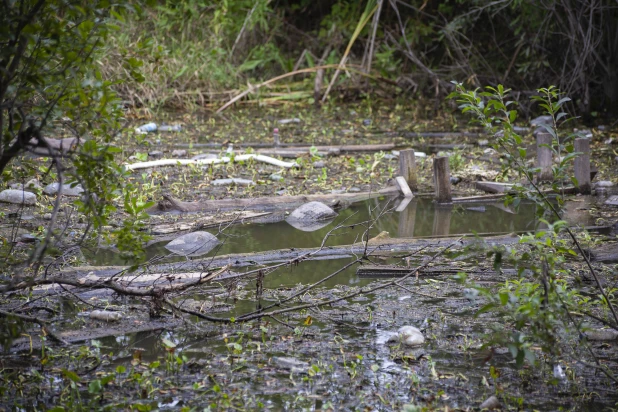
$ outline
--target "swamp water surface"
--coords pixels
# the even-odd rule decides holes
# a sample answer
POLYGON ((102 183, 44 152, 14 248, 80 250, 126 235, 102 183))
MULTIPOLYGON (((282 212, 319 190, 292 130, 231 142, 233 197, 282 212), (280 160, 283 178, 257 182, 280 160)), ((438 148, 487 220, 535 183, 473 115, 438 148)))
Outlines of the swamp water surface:
MULTIPOLYGON (((361 372, 364 383, 378 388, 392 387, 393 396, 407 399, 406 387, 410 385, 410 369, 401 365, 401 357, 428 357, 429 362, 413 362, 412 375, 419 379, 418 385, 431 388, 437 379, 444 381, 453 407, 466 407, 474 399, 491 395, 491 391, 477 384, 486 380, 487 367, 476 361, 487 354, 478 350, 478 338, 485 330, 488 323, 501 321, 489 318, 480 323, 474 318, 478 305, 455 286, 438 279, 424 281, 430 293, 419 297, 400 291, 379 296, 368 294, 341 304, 341 318, 348 326, 320 320, 321 311, 307 313, 316 318, 311 326, 302 326, 297 317, 283 319, 296 327, 293 347, 273 341, 267 349, 260 349, 261 345, 267 346, 267 338, 262 342, 242 337, 256 332, 241 326, 241 332, 223 327, 214 330, 206 337, 180 331, 157 333, 148 332, 101 339, 101 345, 117 354, 116 363, 121 364, 130 359, 135 350, 140 350, 145 361, 167 356, 167 349, 161 344, 162 338, 175 343, 177 353, 189 359, 189 364, 207 367, 216 377, 218 369, 221 380, 231 372, 245 391, 260 393, 269 408, 295 408, 290 402, 294 379, 305 379, 307 369, 313 365, 321 367, 334 359, 338 350, 331 342, 341 342, 341 351, 346 350, 350 363, 356 354, 363 354, 365 364, 375 365, 361 372), (424 329, 429 339, 421 350, 395 356, 384 343, 392 334, 398 318, 403 313, 408 322, 424 329), (242 355, 234 355, 229 346, 228 337, 246 348, 242 355), (378 307, 385 313, 392 313, 392 319, 371 317, 371 310, 378 307), (290 358, 294 366, 281 366, 280 359, 290 358), (236 366, 228 364, 236 356, 236 366), (472 381, 476 389, 469 390, 472 381), (266 351, 257 356, 254 352, 266 351)), ((216 255, 265 251, 277 249, 318 247, 328 232, 338 225, 355 226, 337 229, 325 245, 344 245, 360 241, 368 221, 375 219, 371 237, 386 230, 393 237, 429 237, 478 233, 484 235, 531 231, 536 224, 535 207, 531 204, 522 204, 516 209, 505 207, 502 202, 479 204, 461 204, 439 209, 432 200, 416 198, 404 211, 381 214, 385 209, 395 209, 396 202, 370 200, 341 211, 333 222, 313 232, 298 230, 286 222, 234 225, 221 232, 210 230, 223 244, 208 255, 216 255)), ((295 267, 280 269, 264 278, 264 287, 276 289, 316 283, 351 260, 349 258, 307 261, 295 267)), ((319 396, 309 402, 310 409, 319 409, 325 399, 334 399, 340 391, 344 396, 354 396, 345 387, 350 384, 349 376, 333 373, 330 378, 322 377, 319 396)), ((364 286, 373 280, 359 278, 355 273, 356 267, 352 267, 322 285, 327 289, 364 286)), ((500 368, 504 378, 521 376, 508 353, 495 354, 494 361, 500 368)), ((575 211, 588 206, 588 199, 579 199, 585 201, 568 205, 564 218, 572 224, 587 225, 593 223, 575 211)), ((257 307, 255 301, 237 299, 232 310, 220 316, 232 316, 252 311, 257 307)), ((525 399, 541 409, 555 409, 554 401, 535 397, 532 389, 525 399)), ((149 246, 148 257, 170 256, 165 247, 168 240, 149 246)), ((98 254, 94 260, 101 265, 118 263, 113 254, 98 254)), ((179 397, 172 397, 156 405, 164 409, 173 407, 179 403, 179 397)), ((551 370, 545 370, 533 379, 546 379, 551 370)), ((564 386, 557 389, 559 393, 570 392, 573 388, 564 386)), ((582 409, 595 410, 597 405, 593 402, 582 409)), ((356 402, 348 399, 348 407, 353 408, 356 402)), ((399 260, 389 259, 389 263, 403 263, 399 260)), ((181 262, 185 257, 169 257, 181 262)), ((273 302, 267 298, 263 303, 273 302)))

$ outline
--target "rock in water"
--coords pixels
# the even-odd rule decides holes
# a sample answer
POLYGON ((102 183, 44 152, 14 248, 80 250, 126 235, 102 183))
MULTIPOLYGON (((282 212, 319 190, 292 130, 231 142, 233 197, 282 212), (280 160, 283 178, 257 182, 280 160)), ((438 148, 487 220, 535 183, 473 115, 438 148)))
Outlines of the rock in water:
POLYGON ((165 248, 176 254, 184 256, 198 256, 206 254, 219 244, 218 239, 213 235, 207 232, 197 231, 179 237, 168 243, 165 248))
POLYGON ((299 230, 310 232, 326 226, 338 215, 334 210, 322 203, 315 201, 302 205, 293 211, 286 219, 287 223, 299 230))
POLYGON ((411 326, 404 326, 399 329, 397 334, 389 338, 389 342, 400 342, 407 346, 417 346, 421 345, 426 341, 422 333, 418 328, 411 326))
POLYGON ((0 192, 0 202, 16 204, 31 205, 36 205, 36 195, 33 193, 21 190, 12 189, 8 189, 0 192))
MULTIPOLYGON (((81 185, 77 185, 72 187, 68 184, 64 184, 62 187, 62 194, 66 196, 80 196, 84 191, 81 185)), ((46 186, 43 190, 44 193, 48 195, 55 195, 59 190, 60 184, 56 182, 57 183, 52 183, 46 186)))
POLYGON ((314 201, 302 205, 294 210, 289 216, 286 220, 311 221, 318 221, 331 219, 337 217, 338 215, 335 211, 326 205, 320 202, 314 201))

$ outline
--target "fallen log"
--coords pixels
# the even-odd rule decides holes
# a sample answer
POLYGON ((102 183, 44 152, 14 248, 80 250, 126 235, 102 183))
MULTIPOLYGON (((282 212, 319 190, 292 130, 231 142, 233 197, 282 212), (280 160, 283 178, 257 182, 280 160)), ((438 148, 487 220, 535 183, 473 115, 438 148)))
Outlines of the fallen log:
MULTIPOLYGON (((416 268, 410 268, 402 266, 390 265, 359 265, 356 272, 358 277, 363 278, 401 277, 406 275, 416 268)), ((418 271, 418 275, 426 277, 428 276, 447 275, 456 275, 457 273, 464 272, 469 275, 471 274, 480 275, 495 275, 499 274, 495 270, 482 268, 476 269, 464 268, 436 267, 427 267, 418 271)), ((501 272, 516 276, 517 272, 515 269, 502 269, 501 272)))
POLYGON ((306 146, 282 148, 265 148, 256 150, 259 154, 278 155, 285 157, 299 156, 309 154, 312 149, 317 151, 317 153, 323 156, 328 155, 335 155, 353 153, 360 153, 386 151, 394 150, 396 146, 393 142, 388 144, 377 144, 355 145, 350 145, 306 146))
POLYGON ((591 249, 586 251, 590 256, 592 261, 600 262, 605 263, 618 263, 618 243, 610 242, 591 249))
MULTIPOLYGON (((379 256, 388 255, 399 252, 413 252, 423 249, 443 247, 452 243, 458 237, 440 237, 438 238, 391 238, 373 239, 368 246, 361 242, 353 244, 310 248, 294 248, 248 253, 241 253, 193 259, 188 261, 157 264, 141 268, 131 274, 133 276, 160 274, 164 276, 171 274, 191 272, 201 272, 228 265, 235 268, 259 265, 280 263, 302 259, 307 260, 315 260, 349 258, 362 253, 367 249, 367 253, 373 256, 379 256)), ((114 276, 129 269, 128 267, 118 266, 84 266, 63 270, 60 275, 69 278, 81 277, 87 274, 102 277, 114 276)), ((481 237, 477 238, 473 235, 461 239, 458 246, 462 247, 483 242, 489 246, 515 244, 519 242, 519 237, 517 233, 510 233, 505 235, 481 237)), ((582 229, 589 231, 594 230, 600 231, 608 228, 607 227, 587 227, 582 229)), ((215 280, 223 279, 230 276, 223 275, 215 280)))
MULTIPOLYGON (((83 329, 60 332, 55 333, 61 338, 68 343, 74 343, 85 342, 94 339, 100 339, 108 337, 123 336, 131 333, 152 332, 177 327, 183 323, 182 319, 175 318, 164 321, 144 321, 137 325, 133 321, 126 324, 117 325, 91 329, 83 329)), ((11 352, 17 352, 40 349, 42 343, 41 339, 34 339, 21 337, 12 341, 11 352)))
POLYGON ((338 208, 343 208, 349 206, 350 204, 382 196, 398 196, 399 190, 395 187, 389 187, 371 192, 332 194, 325 194, 290 196, 269 197, 237 199, 226 199, 209 201, 184 202, 176 199, 169 195, 163 195, 163 199, 147 211, 150 214, 156 214, 175 211, 176 212, 207 212, 237 210, 258 210, 263 212, 267 212, 291 210, 306 203, 313 201, 321 202, 331 207, 338 208))
MULTIPOLYGON (((373 239, 368 246, 361 242, 353 244, 310 248, 293 248, 259 252, 224 255, 214 257, 196 258, 188 261, 157 264, 140 269, 131 275, 159 273, 164 274, 204 271, 227 265, 238 268, 260 264, 271 264, 302 259, 313 260, 347 258, 363 253, 366 249, 369 254, 383 255, 387 253, 402 252, 412 252, 422 249, 443 247, 450 244, 458 238, 454 237, 446 237, 437 239, 391 238, 373 239)), ((118 266, 97 267, 87 266, 62 270, 61 277, 77 277, 88 274, 100 277, 113 276, 128 269, 128 267, 118 266)), ((514 244, 519 241, 519 237, 515 235, 507 235, 483 238, 482 240, 491 246, 495 245, 514 244)), ((461 239, 459 246, 464 246, 480 242, 475 237, 461 239)))

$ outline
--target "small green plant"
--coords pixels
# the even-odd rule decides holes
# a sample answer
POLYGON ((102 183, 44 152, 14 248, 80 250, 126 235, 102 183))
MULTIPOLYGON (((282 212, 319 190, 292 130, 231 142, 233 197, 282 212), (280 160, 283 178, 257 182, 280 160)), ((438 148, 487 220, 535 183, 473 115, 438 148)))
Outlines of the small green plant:
MULTIPOLYGON (((508 167, 527 180, 528 186, 518 186, 517 194, 506 201, 515 204, 524 199, 535 203, 540 216, 549 217, 551 221, 540 218, 537 222, 537 232, 521 238, 519 248, 496 247, 488 251, 488 257, 493 258, 496 271, 507 262, 517 268, 518 278, 505 282, 497 292, 472 284, 489 302, 478 312, 494 311, 507 320, 506 324, 494 325, 497 329, 489 338, 488 344, 497 344, 507 346, 520 367, 526 360, 535 364, 536 356, 531 346, 540 346, 554 363, 562 354, 563 331, 571 331, 580 336, 583 329, 582 322, 574 319, 570 312, 586 307, 586 312, 595 306, 576 292, 568 280, 571 276, 566 266, 566 260, 581 254, 597 284, 600 294, 597 302, 606 307, 611 314, 609 322, 618 323, 614 307, 615 303, 601 285, 593 268, 582 250, 577 237, 560 218, 559 210, 534 181, 535 167, 528 165, 524 139, 514 130, 514 122, 517 117, 516 103, 508 98, 509 90, 500 85, 480 90, 468 90, 461 84, 455 83, 457 89, 449 97, 456 99, 462 112, 474 114, 474 120, 483 126, 495 138, 494 147, 506 157, 508 167), (568 234, 569 241, 565 240, 562 234, 568 234)), ((570 142, 572 136, 562 137, 559 131, 561 123, 569 119, 561 107, 571 99, 561 96, 555 87, 538 89, 538 95, 533 97, 552 119, 552 124, 543 126, 553 137, 552 149, 559 159, 553 169, 554 175, 553 189, 559 194, 557 199, 559 205, 565 201, 561 189, 561 183, 568 175, 570 163, 576 155, 570 142)), ((602 369, 610 377, 614 376, 608 370, 602 369)), ((460 280, 465 281, 466 277, 462 274, 460 280)), ((583 339, 580 343, 585 347, 586 343, 583 339)))

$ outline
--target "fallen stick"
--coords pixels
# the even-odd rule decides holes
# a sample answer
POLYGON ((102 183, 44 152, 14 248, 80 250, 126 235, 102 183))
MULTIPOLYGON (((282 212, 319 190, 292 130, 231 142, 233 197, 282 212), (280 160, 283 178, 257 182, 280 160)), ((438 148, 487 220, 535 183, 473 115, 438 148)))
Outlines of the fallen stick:
POLYGON ((286 196, 238 199, 226 199, 210 201, 183 202, 174 198, 169 195, 163 195, 163 200, 147 211, 150 214, 154 214, 173 211, 182 212, 204 212, 238 210, 257 210, 265 212, 291 210, 301 205, 312 201, 316 201, 324 203, 331 207, 346 207, 353 203, 381 196, 396 196, 400 191, 395 187, 389 187, 372 192, 350 193, 339 194, 286 196))
MULTIPOLYGON (((218 159, 162 159, 153 161, 141 162, 130 164, 125 164, 125 168, 128 170, 134 170, 162 166, 167 166, 188 165, 192 164, 197 165, 207 165, 224 163, 228 163, 231 159, 228 157, 223 157, 218 159)), ((268 156, 257 154, 246 154, 244 155, 239 155, 234 157, 234 161, 246 161, 252 159, 280 167, 287 168, 300 167, 296 162, 285 162, 268 156)))

